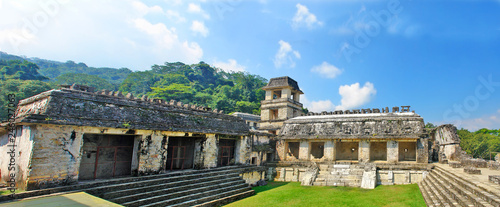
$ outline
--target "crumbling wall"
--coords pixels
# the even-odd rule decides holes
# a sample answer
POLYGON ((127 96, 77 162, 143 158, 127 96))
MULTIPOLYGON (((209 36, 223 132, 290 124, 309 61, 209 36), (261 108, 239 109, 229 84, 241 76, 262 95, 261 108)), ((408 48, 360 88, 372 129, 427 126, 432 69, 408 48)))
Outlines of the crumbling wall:
POLYGON ((462 150, 460 146, 460 139, 456 131, 457 131, 456 127, 452 125, 448 124, 449 125, 442 125, 436 128, 431 136, 434 138, 433 148, 439 148, 438 155, 439 161, 445 160, 450 161, 460 161, 461 153, 462 150))
POLYGON ((159 131, 150 131, 147 133, 142 135, 140 139, 139 146, 139 159, 138 174, 140 175, 157 174, 165 169, 165 164, 167 156, 167 152, 168 140, 166 136, 161 134, 159 131))
POLYGON ((206 168, 210 168, 217 167, 218 144, 218 139, 215 134, 208 134, 203 146, 204 151, 203 152, 203 159, 204 167, 206 168))
POLYGON ((33 146, 29 176, 27 180, 27 190, 43 188, 71 184, 77 182, 78 178, 78 170, 80 165, 81 153, 80 147, 81 148, 83 141, 83 135, 82 131, 79 127, 58 125, 38 125, 35 127, 31 127, 31 131, 33 138, 34 145, 33 146))
POLYGON ((11 184, 11 174, 15 174, 14 183, 15 187, 19 189, 26 189, 26 181, 28 176, 33 145, 33 127, 25 126, 23 127, 18 127, 12 131, 6 131, 5 134, 0 135, 0 155, 3 157, 0 160, 0 166, 1 178, 0 183, 4 184, 10 187, 9 184, 11 184), (18 136, 16 137, 11 137, 15 134, 18 136), (15 139, 15 142, 10 142, 14 140, 15 139))

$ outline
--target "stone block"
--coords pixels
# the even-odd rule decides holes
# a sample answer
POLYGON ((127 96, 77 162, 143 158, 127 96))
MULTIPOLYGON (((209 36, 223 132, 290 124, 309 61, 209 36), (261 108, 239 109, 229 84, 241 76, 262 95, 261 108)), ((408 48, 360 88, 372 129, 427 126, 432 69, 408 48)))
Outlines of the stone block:
POLYGON ((481 174, 481 170, 478 169, 474 167, 466 167, 465 169, 464 167, 464 172, 470 174, 481 174))

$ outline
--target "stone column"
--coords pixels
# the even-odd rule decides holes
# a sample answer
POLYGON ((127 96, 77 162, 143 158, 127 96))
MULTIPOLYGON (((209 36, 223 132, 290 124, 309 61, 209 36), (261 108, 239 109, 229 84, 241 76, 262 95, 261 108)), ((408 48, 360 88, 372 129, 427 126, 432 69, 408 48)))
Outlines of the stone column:
POLYGON ((281 139, 276 142, 276 155, 275 160, 278 161, 285 161, 286 159, 285 144, 285 140, 281 139))
POLYGON ((309 142, 306 140, 302 140, 300 141, 299 154, 299 160, 309 160, 309 142))
POLYGON ((248 165, 250 158, 252 142, 252 138, 249 136, 243 136, 239 138, 241 139, 236 140, 235 147, 235 159, 236 163, 240 163, 243 164, 247 163, 248 165))
POLYGON ((207 136, 206 140, 203 145, 204 166, 203 167, 208 168, 216 167, 217 165, 218 145, 218 141, 215 135, 216 134, 207 134, 207 136))
POLYGON ((398 162, 399 154, 398 142, 396 141, 391 140, 387 142, 387 162, 390 163, 396 163, 398 162))
POLYGON ((331 161, 335 160, 335 145, 333 141, 334 140, 329 140, 325 142, 324 149, 324 157, 327 161, 331 161))
POLYGON ((165 162, 162 162, 162 157, 165 156, 167 150, 162 144, 163 135, 157 131, 148 131, 152 134, 145 134, 141 137, 144 146, 140 150, 143 152, 139 154, 139 158, 138 167, 139 174, 144 173, 156 173, 160 171, 165 168, 165 162))
POLYGON ((359 143, 358 158, 359 162, 368 162, 370 158, 370 144, 368 140, 361 140, 359 143))
POLYGON ((417 146, 416 159, 417 163, 428 163, 428 148, 427 139, 419 138, 421 139, 418 139, 416 144, 417 146))

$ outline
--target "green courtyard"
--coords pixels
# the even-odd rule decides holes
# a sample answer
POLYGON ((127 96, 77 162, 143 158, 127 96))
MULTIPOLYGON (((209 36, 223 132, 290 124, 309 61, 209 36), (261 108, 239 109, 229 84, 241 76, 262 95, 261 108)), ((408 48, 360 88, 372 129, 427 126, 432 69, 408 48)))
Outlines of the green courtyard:
POLYGON ((349 187, 310 186, 301 186, 299 182, 271 182, 264 186, 254 187, 256 195, 238 201, 225 206, 232 207, 269 206, 288 206, 286 207, 298 206, 302 207, 309 206, 358 206, 362 207, 371 206, 391 206, 395 207, 410 206, 426 206, 417 184, 405 185, 383 186, 378 186, 372 190, 349 187))

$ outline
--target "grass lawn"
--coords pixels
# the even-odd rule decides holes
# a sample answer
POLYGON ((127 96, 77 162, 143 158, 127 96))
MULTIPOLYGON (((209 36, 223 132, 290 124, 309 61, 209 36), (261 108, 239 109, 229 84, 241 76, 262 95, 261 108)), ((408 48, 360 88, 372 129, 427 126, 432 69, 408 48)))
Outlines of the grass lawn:
POLYGON ((268 206, 298 206, 302 207, 307 206, 358 206, 362 207, 371 206, 391 206, 395 207, 408 206, 420 206, 425 207, 426 205, 417 184, 405 185, 383 186, 378 186, 372 190, 350 187, 309 186, 301 186, 299 182, 270 182, 265 186, 261 186, 253 188, 256 191, 256 195, 232 203, 225 206, 231 207, 268 206))

